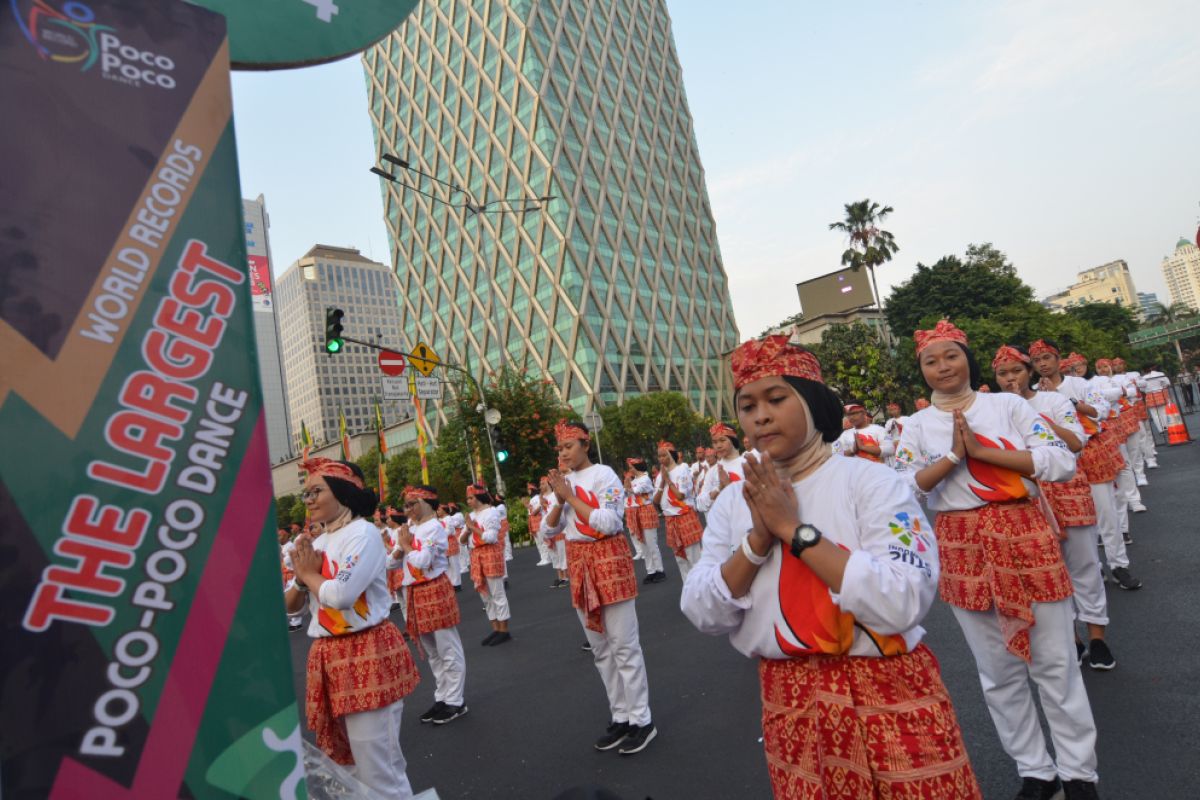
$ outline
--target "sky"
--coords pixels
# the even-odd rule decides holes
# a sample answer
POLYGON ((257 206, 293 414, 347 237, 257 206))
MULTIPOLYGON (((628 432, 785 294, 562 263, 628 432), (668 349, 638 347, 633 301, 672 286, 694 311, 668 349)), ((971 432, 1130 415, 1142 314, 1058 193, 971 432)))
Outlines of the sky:
MULTIPOLYGON (((894 234, 901 251, 877 273, 882 294, 943 255, 963 253, 969 243, 991 242, 1006 253, 1040 298, 1070 285, 1078 272, 1119 258, 1128 261, 1137 291, 1152 291, 1168 302, 1159 263, 1181 236, 1194 239, 1200 214, 1200 7, 1194 0, 1140 0, 860 3, 667 1, 738 327, 745 338, 801 310, 792 285, 838 268, 845 240, 827 227, 849 202, 867 198, 896 209, 884 226, 894 234)), ((378 179, 368 172, 374 153, 363 71, 357 58, 287 73, 234 73, 234 104, 243 197, 266 197, 276 275, 317 242, 354 247, 382 262, 389 253, 378 179)))

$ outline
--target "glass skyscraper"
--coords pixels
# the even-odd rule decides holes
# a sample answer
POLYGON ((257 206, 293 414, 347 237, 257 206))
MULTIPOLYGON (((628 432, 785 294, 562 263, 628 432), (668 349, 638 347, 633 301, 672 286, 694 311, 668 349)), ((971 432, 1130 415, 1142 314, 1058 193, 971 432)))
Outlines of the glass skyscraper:
MULTIPOLYGON (((394 267, 407 290, 402 298, 406 344, 425 341, 438 353, 479 373, 508 361, 549 376, 575 408, 614 403, 634 394, 662 390, 682 391, 701 414, 732 416, 724 354, 736 347, 738 336, 665 0, 423 0, 404 24, 363 56, 378 155, 392 153, 444 181, 467 187, 477 200, 555 195, 542 212, 470 215, 381 178, 394 267)), ((409 171, 397 170, 397 177, 424 191, 434 187, 409 171)))

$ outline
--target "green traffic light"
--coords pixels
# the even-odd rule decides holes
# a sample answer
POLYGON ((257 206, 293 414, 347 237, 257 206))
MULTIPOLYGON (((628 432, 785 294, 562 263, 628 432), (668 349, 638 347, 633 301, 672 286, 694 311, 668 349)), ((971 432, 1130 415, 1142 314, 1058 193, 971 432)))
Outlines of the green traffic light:
POLYGON ((508 450, 499 450, 496 454, 497 461, 502 463, 508 459, 509 455, 508 450))
POLYGON ((332 339, 326 342, 326 349, 328 353, 332 354, 340 352, 343 348, 344 344, 343 340, 339 339, 332 339))

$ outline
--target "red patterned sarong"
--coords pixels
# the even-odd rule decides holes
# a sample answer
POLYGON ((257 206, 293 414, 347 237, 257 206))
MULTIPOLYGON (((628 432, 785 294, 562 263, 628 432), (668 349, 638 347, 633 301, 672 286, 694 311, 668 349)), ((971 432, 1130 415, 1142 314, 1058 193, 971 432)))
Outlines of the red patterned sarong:
POLYGON ((659 527, 659 515, 657 507, 655 505, 647 503, 638 507, 640 527, 642 531, 655 530, 659 527))
POLYGON ((1065 482, 1039 482, 1039 486, 1048 501, 1060 528, 1078 527, 1096 524, 1096 511, 1088 480, 1078 469, 1073 478, 1065 482))
POLYGON ((425 659, 425 654, 419 638, 420 634, 427 634, 438 630, 456 627, 461 621, 460 610, 455 593, 446 572, 433 579, 422 583, 411 584, 407 587, 406 606, 406 629, 416 645, 420 656, 425 659))
POLYGON ((1034 623, 1033 602, 1053 602, 1072 596, 1073 590, 1069 573, 1063 561, 1057 537, 1038 507, 1028 500, 1005 503, 993 503, 971 510, 938 512, 935 525, 941 568, 939 592, 944 601, 964 610, 985 611, 996 606, 1007 649, 1027 662, 1031 660, 1028 630, 1034 623))
POLYGON ((461 549, 461 545, 455 532, 451 532, 448 538, 447 549, 447 556, 454 556, 459 554, 461 549))
POLYGON ((760 661, 763 742, 774 797, 807 800, 858 800, 865 798, 903 800, 978 800, 982 797, 966 751, 951 701, 940 676, 939 666, 932 652, 922 643, 910 653, 888 657, 815 656, 760 661))
POLYGON ((680 514, 675 516, 666 516, 666 541, 668 546, 679 559, 686 559, 686 548, 701 541, 703 530, 698 516, 694 510, 689 507, 680 514))
POLYGON ((487 595, 487 577, 503 577, 505 571, 504 552, 504 546, 502 542, 491 544, 477 545, 472 551, 470 561, 470 575, 477 592, 483 595, 487 595))
POLYGON ((531 538, 536 536, 540 528, 542 518, 541 514, 530 514, 528 518, 528 528, 531 538))
POLYGON ((403 585, 404 573, 405 569, 403 565, 395 570, 387 570, 388 584, 389 591, 394 592, 402 591, 403 585))
POLYGON ((421 679, 398 628, 386 619, 380 624, 359 633, 317 638, 313 641, 307 660, 306 715, 308 727, 315 733, 317 745, 337 764, 353 765, 354 761, 342 716, 386 707, 411 693, 421 679))
POLYGON ((638 506, 627 506, 625 510, 625 520, 628 531, 640 541, 644 541, 643 531, 642 529, 638 506))
POLYGON ((568 567, 573 606, 586 613, 586 628, 600 633, 604 632, 601 608, 637 597, 637 582, 629 546, 623 536, 617 535, 589 542, 567 540, 568 567))
POLYGON ((1091 437, 1077 458, 1077 470, 1082 471, 1089 484, 1108 483, 1114 481, 1124 464, 1124 460, 1111 433, 1105 430, 1091 437))

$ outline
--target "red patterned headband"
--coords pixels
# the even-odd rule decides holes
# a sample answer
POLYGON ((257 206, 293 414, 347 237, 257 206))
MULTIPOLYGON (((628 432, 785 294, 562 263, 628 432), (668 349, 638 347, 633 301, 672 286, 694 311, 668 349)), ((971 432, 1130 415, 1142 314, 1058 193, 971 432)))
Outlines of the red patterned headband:
POLYGON ((488 494, 488 489, 484 486, 473 485, 468 485, 466 490, 468 497, 482 496, 488 494))
POLYGON ((1079 354, 1074 352, 1072 352, 1060 360, 1060 366, 1065 367, 1072 367, 1078 365, 1087 363, 1085 358, 1079 354))
POLYGON ((574 424, 570 424, 566 419, 559 421, 555 427, 555 435, 558 444, 562 444, 575 439, 586 441, 590 440, 590 435, 586 430, 574 424))
POLYGON ((942 319, 931 330, 918 330, 914 332, 914 340, 916 344, 916 351, 918 355, 931 344, 942 341, 952 341, 967 347, 968 342, 966 334, 947 319, 942 319))
POLYGON ((735 391, 752 382, 766 377, 787 376, 805 379, 823 383, 820 364, 816 356, 802 347, 791 344, 788 335, 771 335, 759 340, 750 340, 739 346, 731 355, 731 364, 735 391))
POLYGON ((1106 366, 1111 367, 1112 365, 1112 360, 1105 358, 1098 358, 1095 362, 1096 367, 1106 366))
POLYGON ((403 492, 403 496, 407 499, 417 499, 431 501, 437 499, 437 494, 431 490, 410 486, 406 486, 403 492))
POLYGON ((674 444, 668 441, 663 440, 657 443, 657 449, 665 449, 669 451, 676 451, 674 444))
POLYGON ((844 407, 844 413, 848 414, 853 413, 859 411, 865 411, 865 407, 860 404, 849 404, 844 407))
POLYGON ((312 476, 330 477, 346 481, 360 489, 364 488, 363 480, 354 473, 349 466, 339 461, 321 457, 304 459, 300 464, 300 469, 312 476))
MULTIPOLYGON (((1025 364, 1030 364, 1030 358, 1012 346, 1005 344, 998 349, 992 362, 992 369, 995 370, 1000 363, 1009 362, 1017 362, 1025 364)), ((1032 346, 1030 349, 1032 354, 1032 346)))
MULTIPOLYGON (((718 422, 709 428, 709 433, 712 438, 723 437, 736 438, 736 431, 728 425, 722 422, 718 422)), ((704 448, 696 448, 699 450, 704 448)))
POLYGON ((1034 357, 1048 353, 1056 356, 1060 355, 1059 349, 1047 343, 1042 339, 1038 339, 1031 344, 1028 349, 1030 357, 1034 357))

